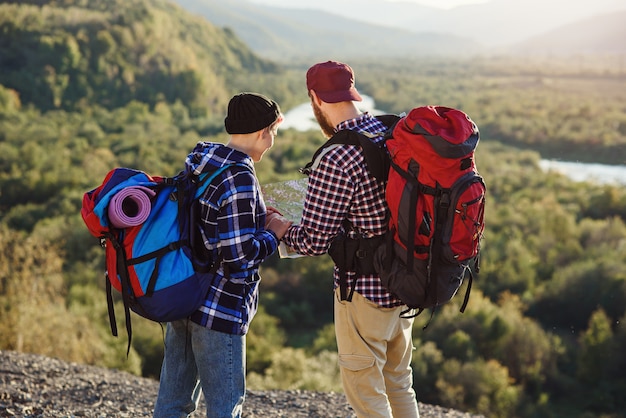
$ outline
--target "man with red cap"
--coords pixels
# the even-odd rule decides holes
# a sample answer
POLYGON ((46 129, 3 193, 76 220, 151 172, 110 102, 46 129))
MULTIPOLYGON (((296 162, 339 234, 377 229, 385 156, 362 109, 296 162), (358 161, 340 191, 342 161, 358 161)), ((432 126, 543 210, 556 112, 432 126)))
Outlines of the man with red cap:
MULTIPOLYGON (((308 188, 300 224, 290 226, 282 240, 300 254, 315 256, 329 252, 336 264, 334 269, 335 289, 334 322, 343 387, 348 401, 358 417, 419 418, 418 406, 412 384, 412 318, 403 318, 400 314, 407 307, 383 287, 379 276, 373 271, 341 271, 337 268, 336 249, 345 254, 341 244, 347 239, 382 237, 387 230, 388 211, 385 201, 384 185, 368 172, 361 148, 355 145, 339 145, 333 147, 319 158, 309 172, 308 188)), ((343 130, 351 130, 363 133, 375 142, 381 141, 383 132, 388 128, 369 112, 361 112, 355 102, 363 100, 354 85, 354 72, 349 65, 334 61, 327 61, 312 66, 306 73, 306 83, 314 114, 324 135, 329 138, 343 130)))

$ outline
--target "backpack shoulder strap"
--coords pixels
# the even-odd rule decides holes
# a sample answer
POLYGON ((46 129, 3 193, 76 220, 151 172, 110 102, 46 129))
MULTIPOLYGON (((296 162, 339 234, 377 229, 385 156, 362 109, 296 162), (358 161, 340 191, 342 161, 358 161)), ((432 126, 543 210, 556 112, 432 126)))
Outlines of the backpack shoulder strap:
POLYGON ((388 131, 392 131, 395 126, 400 119, 406 114, 403 113, 400 115, 391 114, 379 115, 375 117, 388 128, 388 131))
POLYGON ((358 134, 357 132, 348 130, 343 130, 336 133, 330 138, 320 147, 315 152, 310 162, 303 167, 299 171, 303 174, 309 175, 314 169, 318 167, 323 156, 335 148, 342 145, 359 145, 358 134))
POLYGON ((212 182, 216 178, 223 172, 236 166, 239 166, 244 168, 249 169, 249 167, 242 163, 229 163, 231 164, 226 164, 212 171, 202 173, 198 176, 198 180, 196 192, 196 197, 203 193, 206 189, 212 182))
MULTIPOLYGON (((384 141, 375 144, 371 139, 380 135, 376 134, 370 134, 366 132, 359 132, 351 130, 341 130, 334 135, 316 151, 311 161, 299 171, 307 175, 318 166, 321 159, 328 152, 340 145, 353 145, 362 147, 364 156, 368 169, 372 175, 380 181, 386 181, 389 167, 388 158, 384 145, 384 141)), ((387 132, 391 131, 400 118, 400 116, 390 114, 377 116, 375 117, 388 128, 384 135, 386 136, 387 132)))

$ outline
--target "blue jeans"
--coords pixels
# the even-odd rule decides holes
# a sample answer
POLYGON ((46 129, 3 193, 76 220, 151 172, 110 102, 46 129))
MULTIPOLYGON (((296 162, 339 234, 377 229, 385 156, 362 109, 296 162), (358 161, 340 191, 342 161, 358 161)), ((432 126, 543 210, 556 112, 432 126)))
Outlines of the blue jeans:
POLYGON ((211 330, 186 319, 167 323, 164 359, 162 365, 159 390, 153 417, 160 418, 188 417, 197 407, 201 389, 207 403, 207 418, 237 418, 241 416, 245 393, 245 336, 227 334, 211 330))

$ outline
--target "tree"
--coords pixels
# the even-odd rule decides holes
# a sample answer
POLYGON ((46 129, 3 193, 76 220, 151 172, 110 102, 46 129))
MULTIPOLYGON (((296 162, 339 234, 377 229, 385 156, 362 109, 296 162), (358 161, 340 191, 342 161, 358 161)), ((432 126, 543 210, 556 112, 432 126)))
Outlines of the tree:
POLYGON ((484 361, 480 360, 467 363, 462 363, 456 360, 450 360, 444 363, 436 384, 443 404, 456 409, 467 411, 475 411, 487 416, 497 418, 507 418, 515 416, 522 391, 522 386, 514 385, 508 374, 507 369, 495 360, 484 361))
MULTIPOLYGON (((124 359, 125 353, 118 344, 117 350, 111 342, 103 340, 99 332, 99 327, 90 320, 98 311, 93 304, 82 304, 78 306, 67 306, 66 301, 67 294, 62 272, 62 259, 58 245, 48 242, 36 230, 30 235, 12 230, 0 223, 0 349, 37 353, 70 361, 91 364, 105 364, 110 367, 115 367, 140 374, 140 361, 134 351, 128 360, 124 359)), ((91 295, 85 292, 86 298, 91 295)))
POLYGON ((603 310, 599 309, 593 313, 589 321, 589 325, 586 331, 582 333, 579 339, 580 348, 578 352, 577 359, 578 366, 577 373, 578 378, 588 384, 593 384, 606 379, 613 368, 611 360, 615 358, 613 336, 610 320, 603 310))
POLYGON ((583 402, 587 408, 592 408, 597 411, 608 412, 614 410, 614 404, 617 399, 623 399, 623 394, 614 392, 610 384, 610 378, 615 367, 619 365, 619 353, 617 353, 610 319, 603 310, 599 309, 590 316, 588 329, 579 337, 579 348, 577 356, 577 376, 588 390, 588 395, 583 402))

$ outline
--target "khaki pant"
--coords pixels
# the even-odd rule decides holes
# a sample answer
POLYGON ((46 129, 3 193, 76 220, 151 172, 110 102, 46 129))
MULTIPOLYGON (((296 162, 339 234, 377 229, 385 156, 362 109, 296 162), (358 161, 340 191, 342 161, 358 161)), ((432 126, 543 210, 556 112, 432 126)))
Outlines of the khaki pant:
POLYGON ((419 414, 415 393, 412 387, 412 370, 410 365, 413 348, 411 336, 413 319, 399 318, 403 307, 391 308, 381 308, 355 291, 352 302, 340 301, 338 288, 335 293, 334 313, 335 328, 343 388, 349 403, 359 418, 418 418, 419 414))

